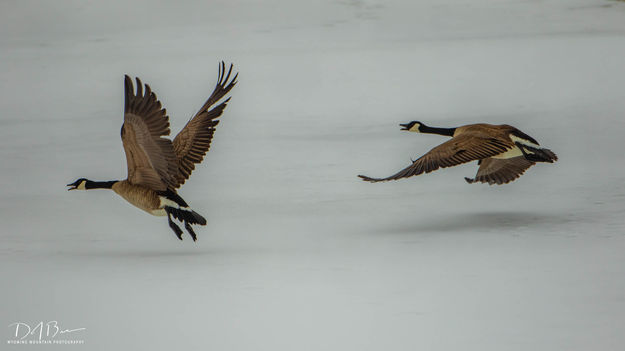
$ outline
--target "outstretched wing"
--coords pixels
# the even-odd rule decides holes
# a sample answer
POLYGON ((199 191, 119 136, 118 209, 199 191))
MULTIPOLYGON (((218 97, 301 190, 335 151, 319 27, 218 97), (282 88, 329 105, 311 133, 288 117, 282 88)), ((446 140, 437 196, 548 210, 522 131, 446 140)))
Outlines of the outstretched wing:
POLYGON ((478 171, 474 179, 468 178, 464 179, 469 183, 480 182, 490 184, 506 184, 518 178, 530 167, 535 164, 535 162, 529 161, 523 156, 519 156, 507 159, 500 159, 488 158, 481 161, 478 171))
POLYGON ((415 161, 409 166, 393 175, 385 178, 373 178, 361 175, 358 176, 366 181, 375 182, 394 180, 432 172, 440 168, 444 168, 494 156, 504 152, 515 146, 510 142, 477 134, 461 134, 442 144, 437 146, 415 161))
POLYGON ((176 177, 178 170, 175 154, 170 140, 162 136, 170 135, 169 123, 166 110, 162 108, 160 102, 146 83, 144 91, 142 82, 136 77, 137 89, 135 93, 131 78, 125 75, 125 106, 124 123, 121 130, 121 136, 127 160, 129 182, 133 184, 142 185, 158 191, 164 191, 169 188, 173 189, 176 182, 176 177))
POLYGON ((183 184, 187 180, 194 169, 196 163, 200 163, 208 150, 216 127, 219 122, 217 119, 223 112, 230 98, 227 99, 211 109, 209 108, 224 97, 234 86, 237 82, 238 73, 229 81, 233 66, 231 63, 229 70, 226 75, 224 62, 222 60, 219 70, 218 82, 213 92, 208 99, 197 113, 185 126, 175 138, 173 142, 173 147, 177 160, 178 173, 175 184, 176 188, 183 184))

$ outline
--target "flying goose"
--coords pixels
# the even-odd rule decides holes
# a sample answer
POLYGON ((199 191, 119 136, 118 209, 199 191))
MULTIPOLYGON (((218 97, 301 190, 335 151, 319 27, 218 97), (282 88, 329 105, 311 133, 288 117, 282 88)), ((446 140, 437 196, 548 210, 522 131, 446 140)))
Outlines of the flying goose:
POLYGON ((469 183, 480 182, 490 184, 506 184, 518 178, 530 167, 538 162, 545 162, 552 163, 557 160, 557 155, 550 150, 541 147, 535 139, 510 125, 472 124, 454 128, 442 128, 430 127, 418 121, 413 121, 406 124, 400 124, 403 130, 412 132, 437 134, 452 137, 452 139, 437 146, 415 161, 411 165, 391 176, 384 178, 375 178, 359 175, 364 181, 375 182, 394 180, 432 172, 440 168, 445 168, 477 160, 479 167, 475 178, 464 178, 469 183))
POLYGON ((111 189, 133 205, 155 216, 167 216, 170 227, 181 241, 182 231, 179 226, 172 221, 172 216, 182 222, 194 241, 198 239, 191 226, 193 224, 206 225, 206 219, 196 212, 177 194, 176 190, 188 179, 196 164, 201 162, 209 148, 217 123, 230 98, 211 108, 231 90, 237 82, 238 72, 230 81, 233 65, 226 74, 223 60, 219 67, 218 83, 210 96, 201 108, 172 141, 164 137, 170 134, 169 121, 165 110, 148 84, 143 85, 140 79, 136 78, 136 94, 131 78, 125 75, 125 97, 124 122, 121 129, 121 137, 127 160, 128 176, 126 180, 96 181, 81 178, 68 185, 70 190, 111 189))

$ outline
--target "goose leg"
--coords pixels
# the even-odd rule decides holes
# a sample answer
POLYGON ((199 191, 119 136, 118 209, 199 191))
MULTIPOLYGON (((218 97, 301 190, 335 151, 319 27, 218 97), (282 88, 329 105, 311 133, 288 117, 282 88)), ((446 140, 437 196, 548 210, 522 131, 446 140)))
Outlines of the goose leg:
POLYGON ((185 228, 187 231, 191 236, 194 242, 197 241, 197 237, 190 224, 186 221, 185 222, 185 228))
POLYGON ((178 238, 180 240, 184 240, 182 239, 182 235, 183 231, 179 228, 179 226, 174 223, 171 218, 171 213, 168 211, 167 210, 168 222, 170 227, 174 232, 178 238))

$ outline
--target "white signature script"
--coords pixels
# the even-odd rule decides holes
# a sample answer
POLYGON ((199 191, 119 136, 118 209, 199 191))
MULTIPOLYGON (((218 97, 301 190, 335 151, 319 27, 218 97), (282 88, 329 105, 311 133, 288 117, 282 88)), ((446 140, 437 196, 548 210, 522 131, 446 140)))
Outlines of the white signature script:
POLYGON ((18 340, 23 340, 31 335, 36 337, 40 340, 45 337, 46 338, 54 338, 58 335, 66 334, 75 332, 80 331, 86 330, 86 328, 67 329, 63 329, 58 325, 58 321, 53 320, 46 323, 42 321, 36 324, 32 328, 29 324, 21 322, 17 322, 13 323, 8 326, 10 328, 14 327, 15 331, 14 337, 20 339, 18 340))

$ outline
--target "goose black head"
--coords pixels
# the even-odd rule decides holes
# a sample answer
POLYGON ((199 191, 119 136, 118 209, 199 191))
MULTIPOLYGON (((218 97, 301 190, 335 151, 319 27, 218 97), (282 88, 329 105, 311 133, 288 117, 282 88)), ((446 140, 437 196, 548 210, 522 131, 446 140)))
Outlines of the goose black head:
POLYGON ((71 188, 67 189, 69 190, 87 190, 86 185, 88 181, 88 180, 84 178, 81 178, 72 183, 66 185, 71 188))
POLYGON ((400 130, 404 130, 414 132, 421 132, 420 129, 421 126, 425 126, 424 124, 418 121, 413 121, 405 124, 401 124, 399 125, 403 128, 400 130))

